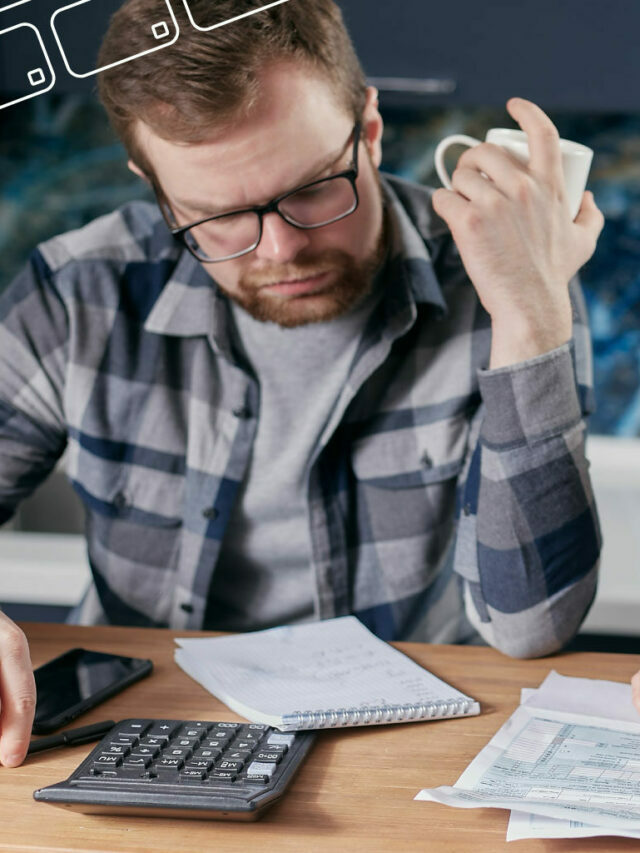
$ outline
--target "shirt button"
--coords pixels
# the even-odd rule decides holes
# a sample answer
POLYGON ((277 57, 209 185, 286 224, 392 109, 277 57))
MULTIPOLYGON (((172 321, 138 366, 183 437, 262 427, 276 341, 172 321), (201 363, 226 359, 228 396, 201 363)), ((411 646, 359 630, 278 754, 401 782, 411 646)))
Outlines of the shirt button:
POLYGON ((202 515, 205 519, 212 520, 216 520, 220 512, 214 507, 205 507, 202 511, 202 515))
POLYGON ((233 409, 232 413, 236 418, 241 419, 249 419, 251 416, 251 410, 246 406, 241 406, 233 409))
POLYGON ((194 608, 192 607, 194 606, 187 602, 183 602, 180 606, 182 610, 188 613, 193 613, 194 608))
POLYGON ((118 491, 115 495, 113 499, 113 503, 116 509, 120 510, 124 508, 127 504, 127 499, 123 491, 118 491))
POLYGON ((433 461, 428 452, 424 451, 421 456, 420 460, 423 467, 427 468, 431 468, 433 465, 433 461))

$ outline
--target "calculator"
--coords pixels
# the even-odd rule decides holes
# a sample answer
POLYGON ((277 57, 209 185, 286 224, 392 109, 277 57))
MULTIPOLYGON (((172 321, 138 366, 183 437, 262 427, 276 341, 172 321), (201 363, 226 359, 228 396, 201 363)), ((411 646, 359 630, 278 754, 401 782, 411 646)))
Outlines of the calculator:
POLYGON ((126 719, 115 724, 67 780, 35 791, 33 796, 38 801, 89 814, 116 814, 221 819, 254 820, 283 795, 288 785, 310 749, 315 737, 313 732, 281 732, 267 725, 249 723, 151 719, 126 719))

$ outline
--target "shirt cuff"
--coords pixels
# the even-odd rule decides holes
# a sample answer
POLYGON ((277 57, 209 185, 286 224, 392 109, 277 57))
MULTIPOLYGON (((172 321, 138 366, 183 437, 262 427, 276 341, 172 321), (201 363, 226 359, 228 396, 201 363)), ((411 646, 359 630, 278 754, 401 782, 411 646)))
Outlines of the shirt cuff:
POLYGON ((480 392, 485 406, 485 411, 481 434, 482 442, 495 448, 535 443, 561 433, 579 423, 582 416, 578 395, 573 360, 573 344, 569 342, 547 353, 517 364, 490 370, 478 370, 480 392))

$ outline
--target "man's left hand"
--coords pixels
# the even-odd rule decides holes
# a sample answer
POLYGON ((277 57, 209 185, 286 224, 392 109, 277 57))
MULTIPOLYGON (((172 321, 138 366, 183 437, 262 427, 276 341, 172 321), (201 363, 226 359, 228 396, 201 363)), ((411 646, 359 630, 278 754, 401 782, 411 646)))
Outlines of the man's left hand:
POLYGON ((507 104, 508 111, 528 137, 530 153, 529 164, 523 164, 502 148, 490 143, 483 143, 463 153, 452 177, 452 190, 438 189, 433 195, 434 208, 449 226, 465 267, 482 303, 492 319, 492 345, 490 366, 494 368, 518 362, 549 351, 568 341, 572 333, 572 316, 568 282, 593 254, 604 220, 590 192, 585 192, 577 219, 571 221, 565 189, 558 133, 548 116, 532 102, 513 97, 507 104))
POLYGON ((634 705, 640 714, 640 671, 633 676, 631 680, 632 692, 632 696, 634 705))

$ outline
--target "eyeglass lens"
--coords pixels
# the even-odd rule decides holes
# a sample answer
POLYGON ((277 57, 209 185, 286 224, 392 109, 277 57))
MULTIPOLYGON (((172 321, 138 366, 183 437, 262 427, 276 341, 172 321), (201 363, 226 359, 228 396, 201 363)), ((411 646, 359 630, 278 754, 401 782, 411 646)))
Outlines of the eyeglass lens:
MULTIPOLYGON (((350 214, 356 207, 357 201, 353 185, 347 177, 337 176, 300 189, 280 200, 277 208, 279 213, 289 224, 303 228, 315 228, 332 223, 350 214)), ((203 260, 220 260, 241 254, 255 248, 259 241, 261 228, 259 213, 248 211, 237 214, 231 214, 213 219, 190 228, 184 235, 192 250, 203 260)))

